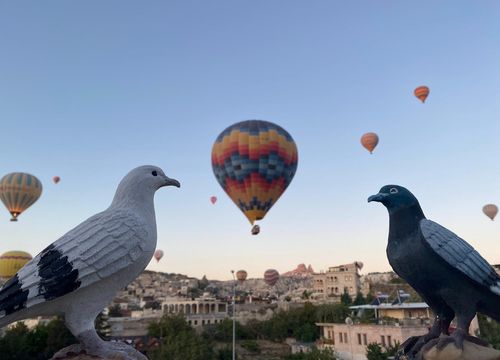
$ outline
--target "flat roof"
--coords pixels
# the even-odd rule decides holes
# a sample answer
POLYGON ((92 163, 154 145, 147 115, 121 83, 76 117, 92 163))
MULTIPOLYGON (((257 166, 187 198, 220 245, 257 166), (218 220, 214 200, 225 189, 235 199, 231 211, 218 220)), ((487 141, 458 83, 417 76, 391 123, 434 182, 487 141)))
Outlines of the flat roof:
POLYGON ((351 306, 348 308, 355 310, 360 309, 358 310, 365 309, 378 309, 376 310, 385 309, 426 309, 430 307, 424 302, 414 302, 412 303, 407 303, 395 304, 383 303, 379 305, 373 305, 369 304, 363 305, 351 306))

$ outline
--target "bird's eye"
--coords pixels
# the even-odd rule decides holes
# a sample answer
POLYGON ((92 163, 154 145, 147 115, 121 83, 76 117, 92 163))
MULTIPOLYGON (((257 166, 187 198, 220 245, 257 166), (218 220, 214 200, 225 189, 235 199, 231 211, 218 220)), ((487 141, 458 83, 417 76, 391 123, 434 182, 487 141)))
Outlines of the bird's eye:
POLYGON ((156 170, 154 170, 153 172, 152 170, 152 175, 155 176, 157 176, 158 175, 156 170))
POLYGON ((398 189, 396 188, 391 188, 390 191, 391 194, 395 194, 398 193, 398 189))

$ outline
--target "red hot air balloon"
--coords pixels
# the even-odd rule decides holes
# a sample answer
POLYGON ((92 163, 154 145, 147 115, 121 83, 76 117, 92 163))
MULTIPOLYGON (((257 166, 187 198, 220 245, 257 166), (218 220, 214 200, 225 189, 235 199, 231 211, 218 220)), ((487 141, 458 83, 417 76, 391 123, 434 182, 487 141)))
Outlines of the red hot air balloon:
POLYGON ((360 140, 363 147, 365 147, 372 154, 379 141, 379 138, 377 134, 372 132, 368 132, 363 135, 360 140))
POLYGON ((264 280, 266 284, 270 286, 274 286, 277 282, 278 281, 280 276, 277 270, 273 269, 269 269, 265 271, 264 276, 264 280))
POLYGON ((414 95, 423 103, 424 103, 430 92, 430 89, 426 86, 418 86, 414 91, 414 95))
POLYGON ((54 183, 55 184, 56 184, 60 181, 60 177, 58 176, 54 176, 52 179, 54 183))
POLYGON ((217 202, 217 197, 215 196, 211 196, 210 199, 211 203, 214 204, 217 202))
POLYGON ((162 257, 163 257, 164 253, 162 250, 158 249, 159 250, 156 250, 154 254, 154 258, 155 258, 158 263, 162 257))

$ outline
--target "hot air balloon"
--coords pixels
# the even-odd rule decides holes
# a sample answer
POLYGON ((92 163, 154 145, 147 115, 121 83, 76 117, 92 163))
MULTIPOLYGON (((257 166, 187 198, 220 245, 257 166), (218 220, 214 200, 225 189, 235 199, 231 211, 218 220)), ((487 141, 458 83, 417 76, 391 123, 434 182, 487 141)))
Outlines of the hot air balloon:
POLYGON ((29 253, 21 251, 10 251, 5 253, 0 256, 0 278, 5 280, 9 279, 13 276, 28 262, 33 258, 29 253))
POLYGON ((266 284, 270 286, 274 286, 276 284, 280 277, 278 271, 274 269, 269 269, 265 271, 264 276, 264 280, 266 284))
POLYGON ((56 184, 60 181, 60 177, 58 176, 54 176, 52 179, 54 183, 55 184, 56 184))
POLYGON ((256 235, 260 233, 260 226, 258 225, 254 225, 251 230, 252 235, 256 235))
POLYGON ((214 204, 217 202, 217 197, 215 196, 211 196, 210 199, 211 203, 214 204))
POLYGON ((290 134, 280 126, 270 122, 259 120, 249 120, 236 123, 228 127, 217 137, 212 150, 212 166, 216 179, 224 190, 252 224, 257 220, 261 220, 284 192, 292 180, 297 170, 298 154, 296 145, 290 134))
POLYGON ((12 216, 11 221, 17 221, 17 217, 24 211, 34 203, 35 203, 42 193, 42 184, 36 177, 30 174, 18 172, 20 173, 11 173, 4 176, 0 181, 0 198, 12 216))
POLYGON ((241 282, 241 283, 245 281, 247 277, 248 274, 247 273, 245 270, 239 270, 238 272, 237 270, 236 276, 237 280, 241 282))
POLYGON ((361 142, 362 146, 366 148, 370 153, 373 153, 373 151, 377 145, 379 141, 379 138, 377 134, 372 132, 369 132, 364 134, 361 138, 361 142))
POLYGON ((418 86, 414 91, 414 95, 420 100, 424 103, 430 92, 430 89, 426 86, 418 86))
POLYGON ((160 261, 164 254, 165 253, 161 250, 159 249, 155 251, 154 256, 154 257, 158 263, 160 261))
POLYGON ((498 212, 498 208, 496 205, 492 204, 488 204, 483 207, 483 211, 486 216, 487 216, 493 221, 496 216, 498 212))

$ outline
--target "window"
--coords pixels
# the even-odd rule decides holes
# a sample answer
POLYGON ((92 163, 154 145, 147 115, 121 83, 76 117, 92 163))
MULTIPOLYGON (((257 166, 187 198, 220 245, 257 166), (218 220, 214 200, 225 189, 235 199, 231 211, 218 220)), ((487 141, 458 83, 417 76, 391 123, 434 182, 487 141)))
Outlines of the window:
POLYGON ((327 338, 330 339, 331 339, 331 332, 329 329, 328 332, 327 338))
POLYGON ((347 333, 344 333, 344 342, 347 343, 348 343, 348 340, 347 333))
POLYGON ((362 345, 361 335, 359 332, 357 335, 358 340, 358 344, 361 345, 362 345))
POLYGON ((363 345, 367 345, 367 334, 363 334, 363 345))
POLYGON ((205 320, 202 320, 202 325, 205 325, 205 320))
POLYGON ((386 346, 385 336, 383 335, 381 335, 381 342, 382 346, 386 347, 384 346, 386 346))
POLYGON ((391 339, 392 341, 391 336, 387 336, 387 337, 388 346, 392 346, 391 343, 391 339))
POLYGON ((342 343, 343 343, 343 333, 339 333, 339 342, 342 343))
POLYGON ((198 321, 196 320, 194 320, 194 324, 197 325, 198 323, 198 321))

